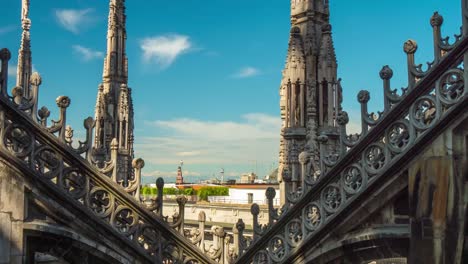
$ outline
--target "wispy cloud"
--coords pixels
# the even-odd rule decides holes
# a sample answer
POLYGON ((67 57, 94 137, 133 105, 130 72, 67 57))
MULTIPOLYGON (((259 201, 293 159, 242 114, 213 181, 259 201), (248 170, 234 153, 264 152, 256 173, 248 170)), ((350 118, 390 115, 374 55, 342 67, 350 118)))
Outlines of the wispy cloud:
MULTIPOLYGON (((141 176, 150 177, 165 177, 163 178, 170 177, 175 177, 177 176, 177 172, 176 170, 172 171, 166 171, 154 170, 156 171, 146 172, 143 171, 143 175, 141 176)), ((184 177, 189 176, 193 176, 197 177, 203 175, 199 172, 186 170, 183 170, 182 173, 184 177)))
POLYGON ((63 28, 76 34, 80 33, 81 30, 86 27, 94 20, 91 15, 94 10, 95 9, 89 8, 85 9, 59 9, 55 10, 55 14, 58 22, 63 28))
POLYGON ((156 130, 166 134, 153 137, 137 137, 136 148, 139 154, 149 164, 172 164, 182 158, 189 164, 244 164, 251 160, 256 160, 269 163, 277 159, 279 148, 279 137, 281 122, 280 117, 257 113, 243 115, 240 121, 210 121, 187 118, 180 118, 172 120, 165 120, 149 121, 144 124, 148 130, 156 130))
POLYGON ((143 59, 145 63, 149 63, 153 62, 159 65, 160 68, 163 69, 168 67, 181 55, 188 52, 192 46, 189 36, 175 34, 165 35, 146 38, 140 41, 140 47, 143 52, 143 59))
POLYGON ((174 153, 178 156, 183 157, 190 157, 199 155, 202 153, 199 151, 182 151, 184 152, 180 152, 174 153))
POLYGON ((0 27, 0 35, 6 34, 15 30, 16 28, 16 26, 14 25, 10 25, 6 26, 0 27))
POLYGON ((103 58, 104 54, 103 52, 94 50, 80 45, 73 45, 72 47, 74 52, 78 55, 79 55, 82 60, 85 61, 89 61, 94 59, 103 58))
POLYGON ((9 64, 8 67, 8 76, 11 77, 16 77, 17 73, 17 65, 11 64, 9 64))
MULTIPOLYGON (((11 78, 17 77, 17 65, 15 64, 10 63, 8 66, 8 76, 11 78)), ((38 71, 34 64, 32 66, 32 72, 38 72, 38 71)))
POLYGON ((242 68, 239 71, 232 75, 232 77, 237 78, 247 78, 255 76, 260 74, 260 70, 256 68, 249 66, 242 68))

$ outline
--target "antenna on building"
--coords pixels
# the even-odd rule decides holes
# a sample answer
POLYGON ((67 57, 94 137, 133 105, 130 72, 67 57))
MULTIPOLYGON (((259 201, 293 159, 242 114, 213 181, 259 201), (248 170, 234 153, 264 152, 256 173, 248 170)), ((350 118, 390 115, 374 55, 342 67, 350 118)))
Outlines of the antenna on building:
POLYGON ((221 168, 221 172, 220 172, 222 177, 221 180, 221 184, 224 183, 224 168, 221 168))

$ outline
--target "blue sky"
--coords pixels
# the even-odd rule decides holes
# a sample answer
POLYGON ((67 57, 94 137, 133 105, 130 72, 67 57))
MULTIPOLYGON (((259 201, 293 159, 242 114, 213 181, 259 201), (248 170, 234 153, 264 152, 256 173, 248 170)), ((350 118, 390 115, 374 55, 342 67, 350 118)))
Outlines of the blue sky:
MULTIPOLYGON (((136 134, 136 155, 146 160, 145 181, 153 181, 156 176, 174 176, 179 160, 184 159, 184 173, 192 179, 217 175, 223 167, 227 176, 232 177, 255 169, 262 175, 277 165, 280 123, 278 90, 286 56, 289 27, 289 0, 204 0, 162 1, 127 0, 127 54, 129 58, 129 86, 133 88, 136 134)), ((403 42, 410 37, 420 43, 416 59, 420 64, 432 60, 432 31, 428 20, 435 10, 444 16, 443 36, 459 33, 461 0, 362 0, 358 1, 330 0, 333 34, 344 93, 344 108, 351 114, 353 127, 359 127, 359 106, 356 100, 356 93, 363 88, 371 91, 370 109, 374 111, 382 109, 382 86, 378 73, 382 66, 388 64, 394 69, 393 87, 398 88, 406 85, 406 56, 402 50, 403 42)), ((94 115, 95 98, 102 71, 102 59, 105 53, 108 9, 108 0, 31 0, 33 67, 44 77, 40 93, 40 104, 55 110, 55 97, 65 95, 71 96, 69 122, 80 137, 83 118, 94 115)), ((11 66, 16 65, 20 36, 20 0, 2 0, 2 15, 0 19, 0 46, 12 50, 11 66)), ((9 84, 13 88, 15 78, 11 78, 9 84)))

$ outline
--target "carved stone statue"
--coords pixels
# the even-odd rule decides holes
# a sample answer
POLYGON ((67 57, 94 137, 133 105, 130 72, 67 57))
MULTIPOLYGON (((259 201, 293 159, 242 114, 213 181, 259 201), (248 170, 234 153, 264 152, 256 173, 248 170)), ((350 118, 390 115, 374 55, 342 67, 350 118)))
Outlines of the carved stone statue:
POLYGON ((29 10, 30 4, 30 0, 22 0, 22 9, 21 18, 22 20, 28 18, 29 16, 29 10))

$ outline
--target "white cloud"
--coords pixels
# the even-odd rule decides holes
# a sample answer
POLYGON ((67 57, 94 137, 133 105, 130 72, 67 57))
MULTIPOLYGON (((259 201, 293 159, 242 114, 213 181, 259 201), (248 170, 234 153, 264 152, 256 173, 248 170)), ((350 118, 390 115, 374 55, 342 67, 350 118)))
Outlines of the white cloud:
POLYGON ((181 152, 177 152, 176 155, 182 157, 187 157, 200 155, 202 153, 199 151, 185 151, 181 152))
POLYGON ((256 160, 269 163, 276 160, 278 156, 281 121, 279 117, 264 114, 255 113, 244 115, 241 121, 206 121, 187 118, 182 118, 171 120, 162 120, 146 122, 147 129, 168 132, 167 136, 145 137, 137 137, 136 146, 137 153, 150 164, 173 164, 182 157, 187 164, 246 164, 250 160, 256 160))
POLYGON ((15 30, 16 28, 16 26, 12 25, 7 25, 9 26, 0 27, 0 35, 2 35, 10 32, 15 30))
POLYGON ((93 50, 89 48, 84 47, 80 45, 73 45, 72 47, 75 53, 79 55, 83 61, 88 61, 99 58, 103 58, 104 54, 103 52, 99 51, 93 50))
MULTIPOLYGON (((176 170, 172 171, 164 171, 154 170, 156 171, 146 172, 142 172, 143 175, 141 176, 148 177, 165 177, 163 178, 171 177, 175 177, 177 176, 177 172, 176 170)), ((200 172, 184 170, 183 169, 182 174, 185 178, 187 176, 198 177, 202 175, 200 172)))
MULTIPOLYGON (((12 78, 15 77, 17 77, 17 65, 15 64, 11 64, 11 62, 8 66, 8 76, 12 78)), ((33 72, 38 72, 38 71, 33 63, 32 68, 32 72, 35 73, 33 72)))
POLYGON ((13 64, 9 64, 8 67, 8 76, 11 77, 16 77, 17 73, 17 66, 13 64))
POLYGON ((260 74, 260 70, 256 68, 248 66, 241 69, 236 73, 232 75, 235 78, 247 78, 255 76, 260 74))
POLYGON ((179 56, 189 51, 192 46, 189 36, 174 34, 169 35, 165 35, 161 36, 150 37, 143 39, 140 43, 140 47, 143 52, 143 60, 147 63, 154 62, 159 65, 163 69, 169 67, 179 56))
POLYGON ((86 9, 80 9, 82 10, 74 9, 59 9, 55 10, 55 14, 60 25, 69 31, 74 32, 72 33, 78 34, 83 27, 87 26, 93 20, 90 15, 94 10, 90 8, 86 9))

